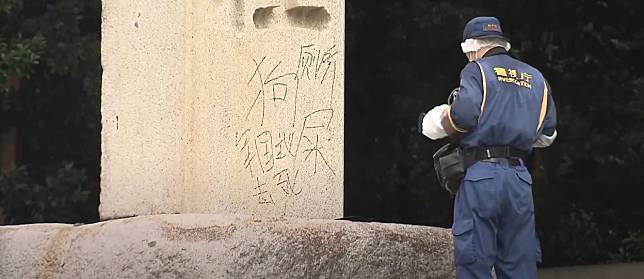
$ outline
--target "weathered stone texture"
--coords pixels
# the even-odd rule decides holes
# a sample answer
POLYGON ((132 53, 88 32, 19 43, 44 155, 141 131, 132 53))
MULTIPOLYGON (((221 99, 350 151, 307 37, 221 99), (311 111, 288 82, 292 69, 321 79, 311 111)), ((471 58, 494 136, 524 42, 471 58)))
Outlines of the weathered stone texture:
POLYGON ((217 1, 123 0, 103 0, 102 51, 103 70, 102 125, 101 217, 105 219, 135 215, 165 213, 219 213, 324 218, 341 218, 343 208, 344 64, 344 1, 300 0, 221 0, 217 1))
POLYGON ((0 278, 453 278, 453 262, 450 230, 446 229, 408 225, 303 219, 208 215, 158 215, 108 221, 100 223, 75 227, 71 225, 49 224, 0 227, 0 278))

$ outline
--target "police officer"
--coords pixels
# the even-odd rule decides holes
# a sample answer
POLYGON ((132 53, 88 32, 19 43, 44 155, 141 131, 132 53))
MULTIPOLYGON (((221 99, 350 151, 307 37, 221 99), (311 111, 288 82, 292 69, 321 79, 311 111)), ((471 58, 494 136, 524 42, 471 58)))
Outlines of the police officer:
POLYGON ((463 152, 466 171, 455 198, 452 232, 454 236, 454 252, 457 278, 490 278, 493 266, 498 278, 536 278, 536 266, 540 258, 540 250, 535 228, 533 199, 531 190, 532 179, 522 159, 536 147, 547 147, 556 139, 556 112, 549 85, 538 70, 508 55, 510 42, 503 34, 499 20, 493 17, 476 17, 465 25, 461 47, 469 62, 461 72, 459 88, 451 104, 438 106, 428 112, 421 122, 423 134, 433 139, 438 139, 447 136, 458 139, 463 152))

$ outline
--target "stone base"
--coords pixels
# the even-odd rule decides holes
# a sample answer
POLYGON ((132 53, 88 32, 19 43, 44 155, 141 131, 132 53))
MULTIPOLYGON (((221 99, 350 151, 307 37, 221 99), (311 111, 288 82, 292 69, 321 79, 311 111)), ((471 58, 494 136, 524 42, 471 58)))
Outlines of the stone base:
POLYGON ((178 214, 135 217, 79 226, 60 224, 40 224, 0 227, 0 278, 305 278, 454 278, 450 229, 395 224, 363 223, 345 221, 235 216, 178 214))

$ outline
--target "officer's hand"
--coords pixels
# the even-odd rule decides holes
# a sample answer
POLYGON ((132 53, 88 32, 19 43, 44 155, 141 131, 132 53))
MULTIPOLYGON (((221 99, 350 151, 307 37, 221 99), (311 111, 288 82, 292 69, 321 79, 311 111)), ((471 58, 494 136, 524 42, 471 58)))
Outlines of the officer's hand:
POLYGON ((425 112, 421 112, 418 118, 417 129, 418 133, 421 133, 422 135, 423 130, 423 126, 422 126, 424 118, 426 114, 425 112))
POLYGON ((441 124, 443 118, 449 106, 445 104, 435 107, 431 110, 427 112, 427 114, 423 116, 422 122, 422 126, 421 130, 423 134, 433 140, 441 139, 448 136, 441 124))

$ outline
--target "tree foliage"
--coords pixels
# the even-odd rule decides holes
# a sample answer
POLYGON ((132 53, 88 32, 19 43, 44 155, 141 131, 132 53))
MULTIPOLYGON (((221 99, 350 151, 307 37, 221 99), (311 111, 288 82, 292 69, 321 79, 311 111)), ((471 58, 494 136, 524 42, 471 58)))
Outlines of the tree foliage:
POLYGON ((644 8, 641 1, 434 1, 347 1, 346 138, 346 215, 367 216, 371 219, 450 227, 453 201, 438 187, 430 156, 443 142, 432 142, 415 132, 418 113, 443 103, 451 89, 458 86, 459 72, 467 62, 459 47, 463 26, 472 16, 493 15, 500 19, 513 47, 511 54, 542 70, 551 84, 559 116, 558 139, 551 148, 537 151, 528 159, 535 182, 534 188, 537 224, 547 266, 618 261, 643 260, 640 247, 644 222, 644 208, 640 201, 643 194, 644 122, 644 65, 635 61, 644 49, 644 21, 639 14, 644 8))
POLYGON ((100 151, 100 1, 68 0, 49 1, 39 0, 1 0, 0 5, 0 98, 0 134, 16 126, 18 133, 19 147, 18 168, 0 170, 0 216, 5 222, 14 223, 53 221, 77 222, 97 220, 99 157, 100 151))

